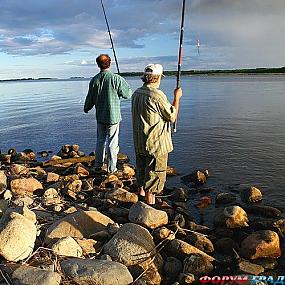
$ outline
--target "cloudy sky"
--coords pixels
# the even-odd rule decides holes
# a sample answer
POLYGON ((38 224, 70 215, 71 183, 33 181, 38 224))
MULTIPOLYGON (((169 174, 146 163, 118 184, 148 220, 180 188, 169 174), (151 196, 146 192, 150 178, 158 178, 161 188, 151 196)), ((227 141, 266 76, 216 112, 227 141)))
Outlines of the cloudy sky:
MULTIPOLYGON (((112 53, 100 0, 0 0, 0 79, 31 77, 50 77, 67 78, 71 76, 84 76, 88 77, 99 71, 94 64, 96 56, 101 53, 112 53)), ((185 39, 183 51, 183 70, 194 69, 218 69, 285 66, 285 0, 186 0, 185 31, 185 39), (200 54, 198 54, 196 45, 199 38, 200 44, 200 54)), ((166 70, 176 70, 180 26, 181 6, 181 0, 103 0, 112 33, 121 71, 141 71, 146 64, 154 62, 163 64, 166 70)))

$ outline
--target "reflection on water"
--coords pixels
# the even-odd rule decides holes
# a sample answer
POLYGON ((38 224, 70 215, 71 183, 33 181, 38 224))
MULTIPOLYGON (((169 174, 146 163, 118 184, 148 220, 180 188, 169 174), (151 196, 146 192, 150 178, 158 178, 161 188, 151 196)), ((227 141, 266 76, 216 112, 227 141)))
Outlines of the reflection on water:
MULTIPOLYGON (((213 175, 209 182, 220 184, 249 183, 254 184, 264 190, 266 198, 284 207, 285 201, 283 193, 285 156, 284 148, 285 142, 285 76, 195 76, 182 78, 183 95, 177 128, 177 132, 173 137, 175 149, 170 158, 170 164, 184 175, 197 168, 208 168, 213 175)), ((32 147, 35 151, 46 150, 57 152, 60 146, 66 143, 78 143, 87 154, 94 150, 96 137, 96 124, 94 116, 91 111, 88 115, 83 113, 83 105, 88 86, 88 81, 24 82, 18 82, 0 83, 0 136, 1 140, 0 147, 4 152, 11 147, 21 150, 32 147)), ((121 151, 129 154, 133 161, 134 156, 132 142, 130 102, 123 101, 122 106, 123 120, 121 126, 120 143, 121 151)), ((164 78, 162 88, 170 98, 175 84, 175 77, 164 78)), ((137 78, 127 78, 133 89, 141 86, 141 81, 137 78)), ((170 183, 178 183, 173 178, 170 183)))

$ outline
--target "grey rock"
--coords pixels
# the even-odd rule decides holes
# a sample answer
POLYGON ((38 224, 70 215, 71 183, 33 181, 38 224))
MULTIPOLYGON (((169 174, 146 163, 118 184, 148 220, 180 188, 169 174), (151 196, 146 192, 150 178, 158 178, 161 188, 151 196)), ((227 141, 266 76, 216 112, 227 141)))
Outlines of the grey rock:
POLYGON ((58 273, 51 271, 29 266, 25 266, 23 265, 18 268, 13 272, 12 277, 14 284, 19 285, 59 285, 61 281, 61 277, 58 273))
POLYGON ((125 285, 129 284, 133 282, 132 276, 128 270, 127 267, 120 263, 112 261, 105 260, 87 259, 69 259, 61 262, 61 266, 63 271, 65 275, 78 284, 85 285, 125 285))
POLYGON ((141 262, 142 257, 148 258, 150 257, 150 253, 155 247, 152 236, 150 234, 145 228, 139 225, 131 223, 128 223, 123 225, 107 244, 105 244, 104 248, 104 252, 110 255, 112 259, 122 263, 127 266, 131 266, 141 262), (133 257, 137 255, 140 255, 140 260, 133 257))
POLYGON ((17 261, 22 260, 28 257, 32 253, 34 246, 36 238, 37 230, 33 220, 22 215, 16 212, 11 212, 7 210, 5 214, 0 221, 0 253, 6 260, 11 261, 17 261))
POLYGON ((104 253, 105 253, 111 256, 112 260, 117 261, 129 267, 131 271, 133 276, 137 276, 141 273, 148 268, 147 272, 146 272, 144 277, 152 284, 160 284, 161 280, 160 273, 162 269, 163 262, 162 258, 159 253, 156 252, 155 245, 153 239, 148 230, 141 226, 136 224, 131 223, 127 223, 122 226, 109 242, 104 245, 104 253), (154 260, 151 259, 155 256, 154 260))
POLYGON ((129 219, 131 222, 139 224, 147 227, 153 229, 167 224, 168 222, 168 217, 166 212, 159 210, 157 210, 150 206, 142 202, 139 202, 131 206, 129 213, 129 219))

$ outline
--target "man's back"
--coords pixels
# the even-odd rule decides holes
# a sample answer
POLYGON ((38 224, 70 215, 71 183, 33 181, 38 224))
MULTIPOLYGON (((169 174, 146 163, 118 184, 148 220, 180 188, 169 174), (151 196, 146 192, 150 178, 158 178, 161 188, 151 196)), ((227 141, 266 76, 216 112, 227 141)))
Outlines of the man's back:
POLYGON ((129 86, 125 80, 121 76, 114 74, 108 70, 104 70, 99 73, 90 81, 88 94, 86 98, 84 109, 90 110, 94 105, 96 109, 96 116, 97 122, 104 124, 115 124, 121 121, 120 98, 124 98, 126 99, 131 97, 131 90, 129 86))
POLYGON ((164 154, 172 151, 173 148, 171 138, 170 122, 174 120, 176 115, 175 109, 173 107, 168 101, 164 93, 150 84, 142 86, 135 91, 133 95, 132 102, 133 129, 134 143, 136 152, 140 154, 149 155, 147 154, 156 155, 164 154))

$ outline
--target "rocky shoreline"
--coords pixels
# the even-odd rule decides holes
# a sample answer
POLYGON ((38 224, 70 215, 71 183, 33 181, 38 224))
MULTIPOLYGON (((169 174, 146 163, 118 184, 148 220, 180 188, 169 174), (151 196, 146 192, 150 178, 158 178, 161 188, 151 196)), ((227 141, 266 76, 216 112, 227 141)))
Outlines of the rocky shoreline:
MULTIPOLYGON (((122 154, 118 156, 119 171, 114 175, 108 175, 103 171, 99 173, 94 170, 92 163, 94 156, 86 156, 77 145, 64 145, 56 156, 47 151, 37 153, 29 149, 18 153, 14 148, 0 155, 0 253, 1 257, 0 272, 0 279, 3 284, 110 284, 114 285, 135 284, 200 284, 200 278, 205 277, 237 275, 246 276, 252 275, 281 276, 285 269, 284 252, 285 219, 281 210, 264 204, 262 191, 251 185, 245 186, 240 185, 232 191, 207 194, 211 189, 205 188, 209 172, 198 170, 181 178, 188 187, 174 187, 166 190, 160 197, 156 207, 151 207, 138 200, 134 166, 129 164, 128 157, 122 154), (208 207, 216 206, 210 222, 210 227, 196 221, 188 207, 190 201, 198 198, 199 203, 195 203, 196 212, 201 212, 208 207), (46 159, 44 163, 36 161, 37 156, 46 159)), ((168 175, 175 175, 175 169, 169 167, 168 175)))

